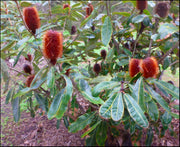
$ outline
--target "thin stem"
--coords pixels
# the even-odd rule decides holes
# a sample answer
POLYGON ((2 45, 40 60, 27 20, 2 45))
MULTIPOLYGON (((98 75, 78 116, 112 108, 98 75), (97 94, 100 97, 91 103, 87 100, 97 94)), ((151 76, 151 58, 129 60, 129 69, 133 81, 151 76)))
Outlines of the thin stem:
POLYGON ((50 20, 52 15, 51 10, 51 0, 49 0, 48 2, 49 8, 49 10, 50 20))
POLYGON ((108 5, 108 1, 106 1, 106 4, 107 14, 109 17, 109 10, 108 5))
POLYGON ((65 47, 66 49, 78 38, 80 34, 78 34, 73 40, 72 42, 65 47))

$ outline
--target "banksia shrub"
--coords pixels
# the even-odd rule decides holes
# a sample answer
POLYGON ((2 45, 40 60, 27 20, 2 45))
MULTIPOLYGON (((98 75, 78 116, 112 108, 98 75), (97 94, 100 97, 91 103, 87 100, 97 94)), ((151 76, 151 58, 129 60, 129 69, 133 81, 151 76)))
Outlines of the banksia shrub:
POLYGON ((31 83, 33 80, 35 76, 36 75, 31 75, 27 77, 25 85, 28 87, 30 87, 31 83))
POLYGON ((70 15, 70 5, 68 4, 63 4, 63 9, 67 8, 68 6, 69 10, 68 12, 70 15))
POLYGON ((29 61, 30 63, 32 60, 32 55, 31 54, 27 54, 27 59, 25 56, 25 60, 29 61))
POLYGON ((144 12, 142 11, 147 8, 147 0, 136 0, 136 7, 139 11, 140 9, 140 12, 144 12))
POLYGON ((153 77, 151 78, 156 78, 157 75, 159 71, 158 63, 156 59, 153 57, 147 57, 146 59, 142 60, 141 59, 140 66, 140 70, 143 75, 143 77, 148 78, 153 77))
POLYGON ((140 73, 140 61, 141 60, 132 58, 129 63, 129 72, 131 77, 134 77, 139 71, 140 73))
POLYGON ((77 27, 73 25, 71 29, 71 35, 75 34, 77 30, 76 28, 77 27))
POLYGON ((106 54, 107 56, 106 50, 101 50, 101 56, 104 60, 106 58, 106 54))
POLYGON ((40 28, 40 21, 37 9, 35 8, 37 7, 25 7, 23 10, 23 12, 24 20, 27 26, 32 32, 34 34, 36 33, 36 29, 40 28))
POLYGON ((162 18, 164 18, 168 16, 169 10, 169 6, 167 2, 159 2, 155 7, 154 12, 155 10, 156 15, 157 14, 162 18))
POLYGON ((43 54, 45 58, 49 59, 51 64, 55 65, 58 57, 62 57, 63 51, 63 37, 62 33, 56 32, 58 31, 49 30, 47 31, 46 32, 43 37, 43 54))
POLYGON ((23 69, 25 73, 27 73, 31 74, 32 68, 30 65, 26 64, 24 64, 23 69))
POLYGON ((98 75, 101 70, 101 68, 100 64, 96 63, 93 68, 94 72, 98 75))
POLYGON ((91 16, 91 14, 94 9, 93 5, 89 3, 87 8, 86 9, 86 19, 90 14, 91 16))

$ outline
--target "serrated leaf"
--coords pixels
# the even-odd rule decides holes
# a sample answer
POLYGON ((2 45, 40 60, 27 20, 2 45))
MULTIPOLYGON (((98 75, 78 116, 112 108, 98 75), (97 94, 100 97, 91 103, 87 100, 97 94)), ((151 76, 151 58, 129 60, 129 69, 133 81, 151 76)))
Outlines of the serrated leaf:
POLYGON ((11 42, 5 46, 1 48, 1 52, 5 51, 9 51, 13 49, 11 48, 15 45, 16 41, 13 41, 11 42))
POLYGON ((39 107, 43 109, 43 110, 47 112, 48 110, 48 102, 47 98, 44 98, 39 94, 35 92, 34 94, 36 99, 39 104, 39 107))
POLYGON ((104 146, 105 144, 105 142, 107 138, 107 134, 108 126, 106 122, 104 121, 102 121, 100 125, 98 127, 96 133, 96 141, 99 146, 104 146))
POLYGON ((54 66, 52 66, 49 71, 47 75, 47 87, 50 88, 54 86, 55 80, 55 71, 54 66))
POLYGON ((105 101, 103 105, 102 104, 99 110, 99 113, 102 117, 106 119, 110 119, 111 117, 111 109, 113 105, 114 100, 117 98, 117 93, 116 93, 113 95, 105 101))
POLYGON ((111 63, 114 53, 114 49, 110 49, 108 52, 106 59, 107 64, 108 63, 111 63))
POLYGON ((147 112, 149 115, 151 119, 151 120, 156 121, 158 120, 159 116, 159 112, 158 108, 156 104, 153 100, 149 101, 147 103, 147 112))
POLYGON ((103 104, 104 102, 100 97, 96 97, 92 96, 91 89, 88 83, 88 82, 83 79, 80 79, 79 82, 78 87, 79 85, 79 89, 81 93, 84 97, 86 99, 92 103, 97 104, 103 104))
POLYGON ((131 14, 127 12, 113 12, 112 15, 120 15, 128 17, 132 15, 131 14))
POLYGON ((2 58, 1 60, 1 74, 5 83, 5 87, 3 93, 5 93, 8 89, 9 83, 9 79, 10 77, 9 76, 8 67, 6 63, 2 58))
POLYGON ((12 99, 14 94, 15 88, 11 88, 8 93, 6 97, 5 104, 8 104, 10 102, 8 101, 12 99))
POLYGON ((176 32, 178 32, 179 28, 178 30, 178 27, 177 27, 171 23, 164 23, 162 24, 161 24, 158 30, 158 31, 160 35, 160 39, 162 39, 166 37, 168 35, 172 34, 176 32))
POLYGON ((152 97, 152 98, 158 102, 166 111, 170 112, 170 109, 167 102, 157 93, 151 88, 151 87, 147 86, 146 87, 149 93, 152 97))
POLYGON ((92 112, 88 113, 84 113, 86 114, 79 116, 81 117, 77 117, 79 118, 68 127, 69 132, 74 133, 85 128, 85 127, 91 123, 94 118, 96 112, 92 112))
POLYGON ((171 84, 160 80, 155 79, 157 80, 155 80, 151 81, 160 87, 162 88, 159 90, 164 89, 164 91, 165 91, 173 96, 174 98, 179 99, 179 88, 178 88, 171 84))
POLYGON ((102 82, 96 85, 92 90, 92 95, 94 96, 98 96, 102 90, 112 89, 117 86, 120 86, 120 83, 112 81, 105 81, 103 82, 102 82))
POLYGON ((143 14, 139 15, 138 15, 132 19, 132 22, 135 23, 139 23, 143 21, 145 19, 143 18, 149 17, 147 15, 143 14))
POLYGON ((142 110, 135 100, 128 94, 124 94, 124 100, 125 100, 128 111, 131 117, 136 123, 142 127, 143 127, 147 128, 149 124, 147 119, 144 114, 142 110))
POLYGON ((73 90, 73 86, 71 81, 68 77, 64 75, 64 80, 65 78, 66 84, 65 90, 63 96, 63 97, 59 106, 59 108, 57 112, 56 118, 58 119, 62 118, 62 117, 67 109, 68 105, 68 103, 70 99, 72 96, 73 90))
POLYGON ((81 138, 83 138, 95 129, 101 122, 102 121, 98 121, 97 123, 92 126, 92 127, 88 129, 89 130, 85 132, 85 133, 81 135, 81 138))
POLYGON ((136 102, 138 103, 143 111, 145 111, 144 95, 144 92, 143 79, 141 76, 136 82, 136 83, 133 88, 133 92, 135 97, 136 102))
POLYGON ((119 121, 122 117, 124 113, 124 105, 122 97, 122 93, 118 93, 118 94, 116 98, 113 103, 111 110, 111 116, 114 121, 119 121))
POLYGON ((112 31, 112 27, 111 20, 109 16, 107 16, 104 21, 101 32, 101 36, 102 42, 106 47, 108 45, 111 39, 112 31))

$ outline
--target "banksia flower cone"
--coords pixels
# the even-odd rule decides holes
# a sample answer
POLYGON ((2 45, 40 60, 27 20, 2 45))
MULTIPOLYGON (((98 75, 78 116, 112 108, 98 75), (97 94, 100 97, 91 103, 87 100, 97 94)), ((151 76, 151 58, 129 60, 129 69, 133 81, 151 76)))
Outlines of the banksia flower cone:
POLYGON ((89 3, 87 8, 86 9, 86 19, 90 14, 91 16, 91 14, 94 9, 93 5, 89 3))
POLYGON ((143 11, 143 10, 147 8, 147 0, 136 0, 136 7, 139 11, 140 9, 141 14, 143 11))
POLYGON ((69 10, 68 12, 70 15, 70 5, 68 4, 63 4, 63 9, 67 8, 68 6, 69 10))
POLYGON ((31 74, 32 68, 30 65, 26 64, 23 66, 23 69, 26 74, 27 73, 31 74))
POLYGON ((101 68, 100 64, 96 63, 93 68, 94 72, 98 75, 101 70, 101 68))
POLYGON ((37 9, 35 8, 37 7, 25 7, 23 10, 23 12, 24 20, 27 26, 32 32, 34 34, 36 33, 36 29, 40 28, 40 21, 37 9))
POLYGON ((31 83, 33 80, 35 76, 36 75, 31 75, 27 77, 26 82, 27 83, 25 83, 27 87, 30 87, 31 83))
POLYGON ((104 60, 106 58, 106 54, 107 56, 106 50, 101 50, 101 56, 104 60))
POLYGON ((62 57, 63 51, 63 37, 62 33, 56 32, 58 31, 49 30, 47 31, 46 32, 43 38, 43 55, 48 59, 50 59, 50 62, 54 65, 55 65, 58 57, 62 57))
POLYGON ((139 71, 140 73, 140 66, 139 68, 140 64, 140 60, 138 59, 136 59, 132 58, 129 63, 129 72, 131 77, 134 77, 139 71))
POLYGON ((156 78, 157 75, 159 71, 158 63, 156 59, 153 57, 147 57, 147 58, 141 61, 140 64, 140 70, 143 75, 143 77, 147 78, 151 77, 156 78))
POLYGON ((159 2, 155 7, 155 13, 157 14, 162 18, 164 18, 168 16, 169 11, 169 7, 168 3, 164 2, 159 2))

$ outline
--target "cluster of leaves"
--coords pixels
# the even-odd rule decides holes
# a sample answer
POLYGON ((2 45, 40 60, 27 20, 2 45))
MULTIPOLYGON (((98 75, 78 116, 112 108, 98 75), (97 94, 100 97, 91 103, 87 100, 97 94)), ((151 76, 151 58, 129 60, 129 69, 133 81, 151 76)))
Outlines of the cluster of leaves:
MULTIPOLYGON (((8 2, 1 2, 1 31, 1 71, 5 84, 4 94, 7 91, 6 104, 11 102, 13 111, 14 119, 17 123, 20 118, 20 103, 25 100, 32 117, 34 117, 36 109, 41 108, 47 115, 48 119, 57 118, 57 128, 61 118, 63 119, 66 126, 70 132, 74 133, 87 127, 89 129, 81 136, 86 138, 86 145, 105 145, 106 141, 109 136, 118 137, 120 133, 117 126, 123 125, 125 130, 129 131, 131 136, 138 141, 141 137, 143 128, 147 128, 147 136, 146 145, 150 145, 153 138, 153 129, 159 134, 158 126, 162 123, 161 137, 168 129, 172 131, 169 126, 173 117, 178 118, 180 116, 172 112, 167 100, 173 101, 179 98, 179 89, 172 84, 156 79, 144 79, 139 72, 134 78, 129 77, 128 68, 129 60, 133 55, 136 58, 144 58, 148 52, 150 41, 152 38, 151 51, 151 56, 155 56, 159 60, 179 41, 178 23, 172 24, 173 19, 170 14, 167 18, 163 19, 159 18, 159 26, 156 32, 152 31, 156 28, 155 20, 158 16, 153 14, 152 10, 155 5, 154 1, 148 2, 148 9, 144 10, 140 16, 135 8, 135 2, 122 1, 113 3, 104 1, 92 2, 94 9, 90 16, 85 19, 85 8, 89 2, 84 1, 68 2, 71 5, 70 14, 68 8, 64 9, 62 3, 56 4, 46 11, 39 11, 39 15, 41 20, 41 26, 36 32, 36 39, 27 31, 19 14, 19 12, 14 1, 8 2), (34 57, 32 64, 34 69, 35 75, 30 87, 26 87, 20 82, 14 82, 16 85, 8 90, 10 80, 14 81, 9 75, 7 66, 5 60, 9 57, 14 58, 13 68, 17 63, 21 55, 27 57, 27 53, 31 53, 34 57), (42 38, 45 31, 51 29, 63 31, 63 57, 58 60, 56 65, 52 66, 44 60, 42 53, 42 38), (78 102, 78 96, 72 93, 77 91, 86 99, 89 104, 89 108, 85 111, 78 102), (101 62, 101 71, 98 76, 92 71, 95 62, 101 62), (146 27, 137 40, 137 35, 142 22, 146 27), (105 60, 101 57, 99 53, 103 48, 108 52, 105 60), (75 35, 70 35, 71 29, 75 23, 78 31, 75 35), (117 12, 118 7, 126 7, 126 12, 117 12), (66 73, 67 69, 71 69, 69 77, 66 73), (45 63, 42 68, 38 67, 41 63, 45 63), (104 11, 100 13, 99 10, 102 6, 104 11), (33 105, 33 99, 36 99, 36 105, 33 105), (155 90, 158 88, 161 93, 160 94, 155 90), (134 55, 133 54, 133 49, 137 49, 134 55), (159 108, 165 109, 161 112, 159 108), (95 30, 90 28, 95 27, 95 30)), ((176 47, 160 64, 160 73, 170 67, 174 74, 179 64, 178 48, 176 47)), ((49 3, 41 1, 28 2, 18 1, 20 8, 35 5, 38 7, 49 7, 49 3)), ((170 12, 176 9, 176 2, 172 3, 170 12)), ((19 72, 18 76, 22 75, 19 72)))

